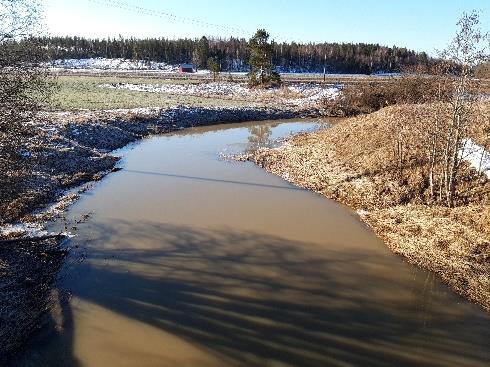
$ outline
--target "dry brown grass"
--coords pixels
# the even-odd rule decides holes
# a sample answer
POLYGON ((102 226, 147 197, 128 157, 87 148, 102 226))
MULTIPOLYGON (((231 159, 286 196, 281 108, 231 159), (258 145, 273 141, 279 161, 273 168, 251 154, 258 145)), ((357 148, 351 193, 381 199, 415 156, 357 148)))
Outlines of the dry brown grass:
POLYGON ((409 262, 426 268, 439 274, 444 281, 460 294, 478 303, 486 310, 490 312, 490 233, 480 231, 482 227, 490 227, 489 205, 477 205, 452 209, 438 207, 432 208, 421 205, 405 205, 376 210, 361 215, 364 219, 395 253, 403 255, 409 262), (486 212, 487 216, 481 216, 486 212))
MULTIPOLYGON (((488 196, 490 182, 481 177, 473 186, 478 185, 479 195, 472 196, 473 204, 452 208, 424 206, 420 196, 425 188, 417 165, 411 167, 404 182, 400 182, 386 167, 386 161, 393 154, 391 142, 386 139, 386 133, 395 121, 413 115, 409 109, 414 108, 428 109, 428 105, 400 105, 386 108, 372 114, 343 120, 330 129, 308 134, 301 134, 291 138, 278 148, 259 150, 247 158, 268 170, 300 186, 317 192, 357 209, 363 218, 393 251, 404 256, 409 262, 436 272, 449 285, 460 294, 479 304, 490 312, 490 204, 488 196)), ((463 174, 474 174, 468 169, 463 174)))

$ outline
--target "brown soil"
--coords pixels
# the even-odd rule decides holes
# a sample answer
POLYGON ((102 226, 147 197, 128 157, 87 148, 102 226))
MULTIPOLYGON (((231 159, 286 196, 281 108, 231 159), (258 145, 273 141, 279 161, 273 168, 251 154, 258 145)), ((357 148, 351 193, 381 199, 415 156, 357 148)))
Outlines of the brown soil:
POLYGON ((13 243, 0 243, 0 293, 2 297, 0 304, 0 365, 4 365, 8 357, 20 347, 31 333, 44 325, 46 315, 51 305, 51 290, 59 269, 65 256, 65 251, 61 250, 57 239, 48 239, 41 241, 31 241, 27 240, 13 243))

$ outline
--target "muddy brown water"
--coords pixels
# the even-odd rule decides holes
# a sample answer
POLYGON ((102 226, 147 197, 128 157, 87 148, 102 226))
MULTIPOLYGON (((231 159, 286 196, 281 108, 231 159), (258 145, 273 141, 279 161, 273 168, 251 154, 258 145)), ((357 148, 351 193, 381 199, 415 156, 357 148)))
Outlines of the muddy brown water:
POLYGON ((87 221, 77 224, 77 236, 67 244, 72 248, 71 255, 60 275, 59 307, 53 311, 52 322, 30 346, 17 366, 197 366, 490 366, 490 317, 477 307, 453 293, 432 274, 409 265, 388 251, 385 245, 347 208, 313 193, 297 188, 249 163, 225 161, 219 158, 219 152, 238 152, 268 143, 281 136, 318 127, 318 122, 275 121, 194 128, 170 135, 151 138, 123 150, 123 170, 107 177, 84 195, 67 213, 71 226, 86 213, 93 213, 87 221))

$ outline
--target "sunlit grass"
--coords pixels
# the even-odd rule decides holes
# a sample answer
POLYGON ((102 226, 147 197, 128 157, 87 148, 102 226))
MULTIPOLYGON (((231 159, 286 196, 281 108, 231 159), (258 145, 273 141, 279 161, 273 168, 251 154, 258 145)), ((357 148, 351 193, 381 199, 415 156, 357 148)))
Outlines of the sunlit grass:
POLYGON ((109 76, 105 77, 97 76, 75 76, 59 76, 57 80, 59 88, 53 99, 52 109, 57 110, 68 110, 89 109, 93 110, 106 109, 138 108, 145 107, 161 107, 163 108, 181 104, 192 106, 242 106, 248 104, 244 101, 239 101, 211 98, 160 93, 141 92, 119 89, 100 88, 100 84, 115 83, 148 84, 169 84, 191 83, 196 81, 144 78, 134 78, 122 76, 109 76))

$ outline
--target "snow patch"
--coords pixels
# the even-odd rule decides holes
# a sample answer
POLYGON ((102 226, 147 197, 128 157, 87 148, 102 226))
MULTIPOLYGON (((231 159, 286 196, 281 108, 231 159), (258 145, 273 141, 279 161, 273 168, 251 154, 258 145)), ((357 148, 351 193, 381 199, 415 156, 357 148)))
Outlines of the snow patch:
POLYGON ((477 144, 470 139, 464 139, 463 142, 463 147, 460 152, 460 156, 479 172, 484 173, 490 180, 490 152, 486 151, 485 148, 477 144))
POLYGON ((54 60, 47 64, 48 67, 62 69, 105 70, 155 70, 167 72, 177 72, 178 66, 174 65, 170 65, 166 63, 142 60, 135 60, 116 58, 118 59, 98 58, 88 58, 86 59, 60 59, 54 60))
POLYGON ((20 236, 35 237, 41 236, 48 235, 48 232, 44 229, 42 225, 38 223, 16 223, 14 224, 7 224, 0 228, 0 237, 20 236))
POLYGON ((284 88, 258 89, 252 89, 242 84, 227 82, 213 82, 211 83, 187 84, 135 84, 123 83, 103 84, 99 86, 103 88, 155 93, 163 93, 204 97, 214 96, 230 98, 274 98, 275 101, 294 106, 301 106, 319 101, 323 99, 333 99, 337 97, 339 93, 339 87, 331 85, 324 85, 317 83, 300 83, 292 84, 284 88))

